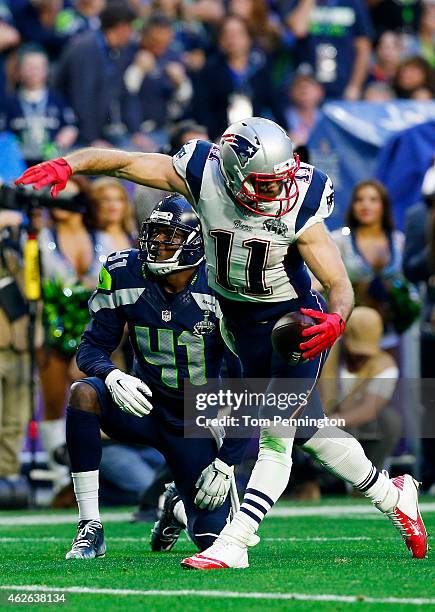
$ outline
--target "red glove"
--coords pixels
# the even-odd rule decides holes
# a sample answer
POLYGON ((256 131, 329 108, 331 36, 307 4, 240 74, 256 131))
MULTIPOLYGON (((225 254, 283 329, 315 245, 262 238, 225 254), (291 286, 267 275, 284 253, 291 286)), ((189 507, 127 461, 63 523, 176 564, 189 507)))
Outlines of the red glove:
POLYGON ((303 330, 301 336, 315 336, 306 342, 300 344, 300 348, 304 351, 301 356, 306 359, 313 359, 317 357, 324 351, 331 347, 334 343, 344 331, 345 327, 345 323, 338 313, 334 313, 330 314, 310 309, 300 308, 301 313, 321 322, 319 325, 314 325, 303 330))
POLYGON ((33 184, 33 188, 37 190, 51 184, 51 197, 56 198, 60 191, 64 189, 72 173, 72 169, 68 163, 64 158, 60 158, 38 164, 27 169, 14 183, 18 185, 22 184, 27 185, 33 184))

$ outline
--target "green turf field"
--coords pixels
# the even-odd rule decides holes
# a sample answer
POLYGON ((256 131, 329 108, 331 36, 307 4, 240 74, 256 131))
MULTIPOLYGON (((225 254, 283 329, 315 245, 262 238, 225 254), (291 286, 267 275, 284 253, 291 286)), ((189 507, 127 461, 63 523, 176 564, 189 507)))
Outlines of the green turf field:
MULTIPOLYGON (((316 504, 281 503, 261 527, 261 543, 250 551, 250 569, 206 572, 180 570, 179 559, 193 552, 193 547, 184 536, 171 553, 150 553, 148 546, 149 524, 129 524, 126 509, 106 511, 103 515, 108 552, 105 559, 86 561, 65 561, 64 556, 74 532, 74 524, 69 524, 72 512, 0 513, 1 572, 0 577, 0 610, 6 610, 18 605, 6 602, 12 590, 6 587, 22 585, 65 589, 68 610, 189 610, 252 610, 261 606, 268 611, 291 609, 297 611, 410 610, 435 609, 435 554, 423 560, 413 560, 390 523, 366 502, 335 499, 316 504)), ((423 498, 423 513, 428 531, 435 531, 435 499, 423 498)), ((41 609, 46 606, 27 604, 24 609, 41 609)), ((50 604, 50 608, 62 608, 62 604, 50 604)))

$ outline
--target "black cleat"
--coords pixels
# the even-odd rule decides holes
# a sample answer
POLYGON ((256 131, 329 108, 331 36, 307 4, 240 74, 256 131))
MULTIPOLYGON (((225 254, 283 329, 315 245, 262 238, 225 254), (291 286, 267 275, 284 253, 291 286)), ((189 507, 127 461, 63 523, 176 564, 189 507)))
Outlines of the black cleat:
POLYGON ((104 538, 104 529, 100 521, 96 520, 82 520, 78 522, 77 533, 72 543, 72 548, 66 555, 65 559, 89 559, 99 557, 105 557, 106 549, 104 538))
POLYGON ((174 515, 174 507, 181 499, 173 482, 167 488, 164 494, 164 500, 160 518, 155 524, 151 532, 151 538, 150 542, 152 550, 166 552, 171 550, 176 543, 181 532, 186 527, 178 521, 174 515))

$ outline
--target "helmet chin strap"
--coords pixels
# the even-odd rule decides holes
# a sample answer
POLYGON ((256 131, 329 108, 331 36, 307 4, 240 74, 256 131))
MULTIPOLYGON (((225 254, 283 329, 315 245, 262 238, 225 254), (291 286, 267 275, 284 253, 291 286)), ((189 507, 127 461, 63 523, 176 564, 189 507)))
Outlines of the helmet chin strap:
MULTIPOLYGON (((283 207, 283 200, 263 200, 259 199, 257 203, 257 207, 260 211, 267 212, 272 211, 276 209, 276 215, 281 214, 283 207)), ((283 186, 277 197, 281 197, 286 194, 286 188, 284 184, 283 186)))
POLYGON ((146 265, 150 272, 157 276, 165 276, 169 274, 174 273, 188 269, 194 268, 198 266, 204 258, 194 264, 186 265, 179 265, 179 261, 175 261, 167 262, 169 261, 153 262, 146 262, 146 265))

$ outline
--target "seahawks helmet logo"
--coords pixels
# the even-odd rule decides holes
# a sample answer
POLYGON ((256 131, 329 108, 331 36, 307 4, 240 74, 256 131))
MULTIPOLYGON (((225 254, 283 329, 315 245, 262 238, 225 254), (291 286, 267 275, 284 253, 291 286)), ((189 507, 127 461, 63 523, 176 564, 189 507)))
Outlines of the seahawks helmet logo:
POLYGON ((236 154, 240 162, 242 169, 246 166, 250 159, 252 159, 259 149, 260 147, 254 144, 244 137, 240 135, 236 134, 224 134, 222 138, 223 141, 229 144, 236 154))

